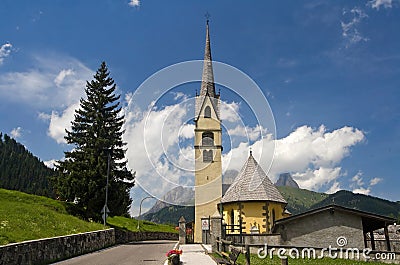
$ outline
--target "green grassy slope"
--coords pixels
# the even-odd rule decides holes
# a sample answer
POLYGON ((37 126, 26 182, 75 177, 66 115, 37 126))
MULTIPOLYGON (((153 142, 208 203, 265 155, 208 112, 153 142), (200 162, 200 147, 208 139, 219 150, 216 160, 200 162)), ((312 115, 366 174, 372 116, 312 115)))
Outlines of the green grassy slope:
POLYGON ((278 189, 282 195, 288 203, 287 208, 292 214, 297 214, 309 210, 311 206, 327 198, 329 195, 327 194, 315 192, 303 189, 299 189, 291 187, 283 186, 279 186, 278 189))
POLYGON ((103 229, 103 225, 96 223, 90 223, 68 214, 66 209, 67 204, 62 202, 39 196, 31 195, 22 192, 0 189, 0 245, 28 240, 78 233, 103 229))
POLYGON ((137 228, 137 222, 139 222, 135 219, 124 217, 116 216, 114 217, 110 217, 107 219, 107 223, 113 227, 114 227, 131 231, 135 232, 140 231, 157 232, 166 232, 179 233, 177 232, 179 231, 175 230, 175 226, 163 224, 155 224, 155 223, 144 220, 140 220, 139 230, 137 228))

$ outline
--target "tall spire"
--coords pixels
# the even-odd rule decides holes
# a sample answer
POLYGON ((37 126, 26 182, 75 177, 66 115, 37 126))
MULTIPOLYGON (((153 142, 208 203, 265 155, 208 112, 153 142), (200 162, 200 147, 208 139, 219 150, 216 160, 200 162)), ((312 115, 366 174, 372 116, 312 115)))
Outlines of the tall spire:
POLYGON ((206 30, 206 41, 204 59, 203 72, 202 77, 202 81, 200 93, 200 96, 204 96, 208 93, 209 96, 215 98, 216 95, 215 91, 215 87, 214 80, 212 63, 211 50, 210 40, 209 33, 209 21, 207 17, 206 30))

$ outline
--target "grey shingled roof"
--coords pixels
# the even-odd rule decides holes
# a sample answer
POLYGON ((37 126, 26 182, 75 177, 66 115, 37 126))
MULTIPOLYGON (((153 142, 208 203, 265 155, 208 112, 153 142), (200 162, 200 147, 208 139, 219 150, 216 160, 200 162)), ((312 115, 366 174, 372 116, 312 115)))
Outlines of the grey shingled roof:
POLYGON ((252 201, 270 201, 283 203, 287 203, 276 187, 273 184, 261 167, 250 153, 250 155, 237 177, 235 179, 233 183, 226 192, 221 201, 223 203, 233 202, 252 201))

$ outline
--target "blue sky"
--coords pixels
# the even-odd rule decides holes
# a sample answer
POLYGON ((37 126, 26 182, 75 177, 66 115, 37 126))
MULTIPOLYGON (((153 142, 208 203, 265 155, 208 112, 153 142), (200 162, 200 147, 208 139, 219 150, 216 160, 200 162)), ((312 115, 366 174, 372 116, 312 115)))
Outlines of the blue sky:
MULTIPOLYGON (((85 80, 89 80, 102 61, 106 61, 127 109, 131 129, 140 123, 136 109, 126 101, 149 76, 166 67, 183 61, 203 59, 205 35, 205 12, 211 13, 210 30, 213 59, 236 67, 253 79, 267 98, 276 122, 276 166, 271 169, 271 179, 284 170, 291 171, 303 187, 321 191, 332 191, 342 188, 398 201, 400 145, 400 50, 400 12, 400 2, 396 0, 350 1, 261 1, 250 3, 223 1, 131 1, 126 0, 82 1, 22 1, 4 0, 0 6, 0 131, 11 134, 42 160, 62 159, 64 151, 69 149, 62 141, 63 132, 83 91, 85 80)), ((240 99, 221 89, 222 98, 231 111, 246 112, 246 107, 240 104, 240 99)), ((145 175, 132 149, 136 148, 134 142, 129 143, 131 166, 139 175, 145 175)), ((236 147, 241 155, 254 141, 239 148, 240 139, 236 138, 232 147, 225 150, 226 155, 236 147)), ((193 96, 196 85, 189 85, 179 90, 188 96, 193 96)), ((155 116, 163 114, 168 104, 174 106, 174 102, 168 101, 154 112, 155 116)), ((253 124, 247 124, 246 114, 241 114, 240 120, 250 131, 253 124)), ((191 134, 182 137, 187 144, 193 141, 191 134)), ((246 156, 238 155, 236 164, 242 164, 246 156)), ((171 124, 189 131, 193 127, 171 124)), ((154 155, 155 161, 163 160, 162 155, 154 155)), ((232 135, 241 137, 239 128, 232 135)), ((175 91, 177 100, 184 100, 175 91)), ((232 124, 238 120, 232 117, 232 124)))

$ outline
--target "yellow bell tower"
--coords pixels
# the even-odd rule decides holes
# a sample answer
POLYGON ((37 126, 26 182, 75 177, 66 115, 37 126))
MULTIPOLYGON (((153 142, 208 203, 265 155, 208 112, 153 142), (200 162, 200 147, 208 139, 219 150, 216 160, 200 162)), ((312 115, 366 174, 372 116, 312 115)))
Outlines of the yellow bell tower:
POLYGON ((217 205, 220 203, 222 195, 222 165, 221 161, 222 143, 222 135, 220 115, 220 95, 215 92, 209 33, 209 22, 207 19, 206 32, 206 43, 201 87, 199 95, 196 95, 195 110, 195 141, 194 145, 195 153, 195 219, 194 242, 202 242, 202 229, 201 218, 209 217, 213 215, 218 209, 217 205))

